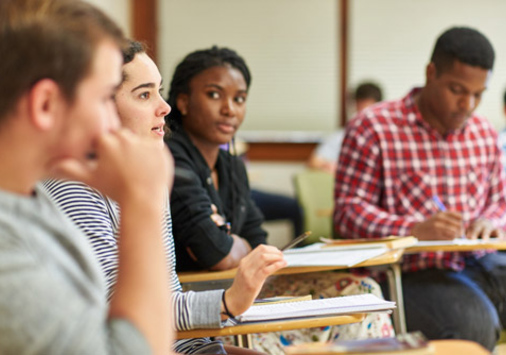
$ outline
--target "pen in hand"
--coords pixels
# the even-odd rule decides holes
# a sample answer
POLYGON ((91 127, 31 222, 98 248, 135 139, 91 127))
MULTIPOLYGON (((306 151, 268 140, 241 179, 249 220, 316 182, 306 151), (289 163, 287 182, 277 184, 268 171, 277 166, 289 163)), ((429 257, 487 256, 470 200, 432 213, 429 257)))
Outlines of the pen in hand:
POLYGON ((310 236, 312 232, 310 231, 306 231, 306 232, 300 235, 291 241, 281 248, 280 249, 281 251, 285 251, 292 248, 301 242, 309 236, 310 236))
MULTIPOLYGON (((437 195, 433 195, 432 200, 433 198, 433 201, 439 210, 443 212, 447 211, 446 207, 445 206, 437 195)), ((465 234, 464 234, 459 238, 463 239, 467 239, 465 234)))

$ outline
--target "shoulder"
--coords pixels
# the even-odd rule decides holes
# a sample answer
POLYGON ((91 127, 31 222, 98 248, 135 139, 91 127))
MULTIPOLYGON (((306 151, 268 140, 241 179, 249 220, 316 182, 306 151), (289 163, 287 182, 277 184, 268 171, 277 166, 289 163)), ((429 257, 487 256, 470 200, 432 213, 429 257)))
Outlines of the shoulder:
POLYGON ((412 97, 412 91, 408 95, 401 99, 380 102, 366 108, 354 117, 349 123, 347 127, 347 135, 356 138, 360 137, 364 140, 368 140, 383 136, 395 131, 402 127, 415 124, 415 121, 419 118, 419 114, 412 97))

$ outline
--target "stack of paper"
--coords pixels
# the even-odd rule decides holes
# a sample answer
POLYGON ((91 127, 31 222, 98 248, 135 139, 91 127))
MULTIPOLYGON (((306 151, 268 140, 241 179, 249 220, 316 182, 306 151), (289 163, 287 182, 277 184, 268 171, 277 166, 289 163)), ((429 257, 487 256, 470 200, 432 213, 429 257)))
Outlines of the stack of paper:
POLYGON ((316 243, 306 247, 295 249, 285 250, 284 255, 285 259, 288 263, 287 267, 314 266, 336 266, 351 267, 369 259, 383 254, 389 249, 383 245, 378 245, 365 249, 351 249, 331 248, 323 248, 324 243, 316 243))
POLYGON ((256 306, 249 309, 244 313, 236 318, 240 323, 274 320, 293 319, 311 317, 316 317, 342 315, 354 313, 367 313, 377 311, 388 311, 396 307, 395 302, 385 301, 372 294, 364 294, 360 295, 346 296, 322 299, 294 302, 256 306))

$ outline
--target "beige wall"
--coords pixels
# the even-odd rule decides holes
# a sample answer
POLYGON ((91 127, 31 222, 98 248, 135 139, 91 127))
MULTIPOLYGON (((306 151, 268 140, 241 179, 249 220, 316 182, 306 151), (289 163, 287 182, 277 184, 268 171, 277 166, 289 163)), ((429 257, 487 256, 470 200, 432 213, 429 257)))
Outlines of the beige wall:
POLYGON ((110 16, 118 23, 129 37, 131 33, 130 18, 130 0, 85 0, 100 8, 110 16))

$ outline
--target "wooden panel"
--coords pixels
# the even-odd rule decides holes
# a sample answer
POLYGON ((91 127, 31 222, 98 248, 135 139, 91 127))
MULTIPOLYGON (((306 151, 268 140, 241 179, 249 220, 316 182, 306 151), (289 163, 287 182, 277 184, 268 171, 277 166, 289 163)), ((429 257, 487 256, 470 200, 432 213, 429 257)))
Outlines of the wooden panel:
POLYGON ((339 100, 340 104, 339 123, 339 127, 344 127, 346 123, 347 110, 348 76, 348 45, 349 13, 349 5, 348 0, 339 0, 340 9, 339 14, 340 18, 339 25, 339 31, 338 38, 340 39, 339 44, 340 71, 339 100))
POLYGON ((158 24, 157 11, 157 0, 130 0, 132 23, 132 36, 135 40, 140 41, 147 45, 147 53, 156 63, 157 61, 158 24))
POLYGON ((318 143, 310 143, 268 142, 248 142, 247 158, 251 161, 259 160, 268 161, 306 161, 318 143))

